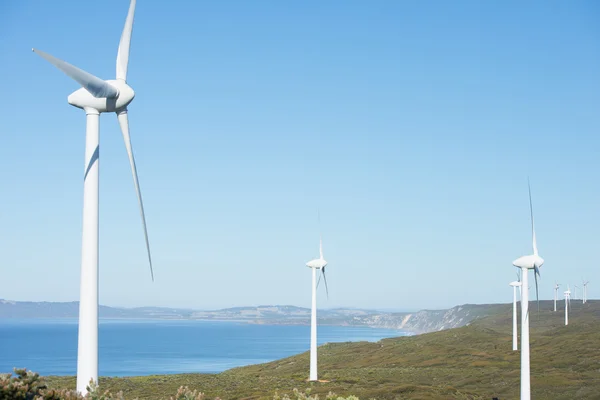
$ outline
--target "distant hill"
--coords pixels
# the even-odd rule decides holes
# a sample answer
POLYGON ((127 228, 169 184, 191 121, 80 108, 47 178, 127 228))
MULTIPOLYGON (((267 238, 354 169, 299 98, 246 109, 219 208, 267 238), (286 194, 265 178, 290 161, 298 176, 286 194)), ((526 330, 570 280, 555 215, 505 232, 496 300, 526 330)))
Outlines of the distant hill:
MULTIPOLYGON (((78 317, 79 307, 79 302, 28 302, 12 301, 0 299, 0 318, 74 318, 78 317)), ((130 319, 141 318, 179 318, 185 314, 185 310, 152 307, 132 308, 133 309, 111 307, 99 305, 99 314, 100 318, 126 318, 130 319)))
MULTIPOLYGON (((348 308, 318 310, 318 322, 323 325, 346 326, 363 326, 377 328, 395 329, 419 334, 464 326, 479 318, 495 314, 504 306, 495 304, 477 305, 466 304, 445 310, 423 310, 416 312, 384 312, 371 310, 348 308)), ((185 319, 231 321, 241 321, 257 324, 284 325, 308 325, 310 321, 310 309, 287 305, 267 305, 255 307, 237 307, 208 311, 154 307, 124 308, 100 306, 99 313, 100 318, 145 319, 185 319)), ((27 302, 0 300, 0 318, 77 318, 79 302, 27 302)))

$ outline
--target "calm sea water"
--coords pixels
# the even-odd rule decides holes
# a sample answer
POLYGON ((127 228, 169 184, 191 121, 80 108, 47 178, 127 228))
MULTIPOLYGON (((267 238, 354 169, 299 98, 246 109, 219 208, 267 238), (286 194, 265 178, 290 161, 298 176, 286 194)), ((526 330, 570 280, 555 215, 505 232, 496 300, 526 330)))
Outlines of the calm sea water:
MULTIPOLYGON (((231 322, 151 320, 100 320, 99 335, 99 372, 101 376, 127 376, 197 372, 206 373, 220 372, 234 367, 266 362, 300 353, 309 350, 310 326, 293 326, 259 325, 231 322)), ((11 372, 13 367, 24 367, 44 375, 76 375, 77 338, 77 319, 56 320, 32 319, 0 319, 0 372, 11 372)), ((318 342, 377 341, 383 338, 406 335, 402 331, 353 327, 318 326, 318 342)))

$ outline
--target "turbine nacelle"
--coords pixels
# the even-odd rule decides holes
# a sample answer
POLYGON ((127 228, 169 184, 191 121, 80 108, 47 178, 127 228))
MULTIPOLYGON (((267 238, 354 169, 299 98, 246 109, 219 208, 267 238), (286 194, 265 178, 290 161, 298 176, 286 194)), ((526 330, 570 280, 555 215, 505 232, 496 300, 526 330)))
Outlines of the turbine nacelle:
POLYGON ((327 262, 323 259, 316 259, 312 260, 307 263, 306 264, 307 267, 312 268, 321 269, 327 266, 327 262))
POLYGON ((518 281, 514 281, 509 284, 509 285, 514 287, 518 287, 522 286, 522 283, 518 281))
POLYGON ((538 255, 530 255, 526 256, 523 256, 513 261, 513 265, 516 267, 530 269, 541 268, 544 262, 544 259, 538 255))
POLYGON ((116 98, 95 97, 87 90, 83 87, 77 90, 68 96, 68 103, 76 107, 83 109, 91 108, 101 113, 104 112, 116 112, 125 109, 131 102, 135 96, 134 90, 122 80, 107 80, 105 82, 118 91, 116 98))

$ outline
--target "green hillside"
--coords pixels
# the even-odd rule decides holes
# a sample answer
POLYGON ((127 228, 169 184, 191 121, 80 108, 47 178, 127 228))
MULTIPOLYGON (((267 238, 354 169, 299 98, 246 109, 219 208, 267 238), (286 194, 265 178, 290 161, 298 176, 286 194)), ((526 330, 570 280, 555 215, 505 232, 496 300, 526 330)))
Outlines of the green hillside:
MULTIPOLYGON (((325 394, 332 391, 340 395, 354 394, 362 399, 493 399, 517 399, 519 394, 520 352, 512 352, 512 305, 494 305, 497 314, 476 320, 469 326, 409 337, 386 339, 376 343, 365 342, 329 344, 319 347, 319 378, 330 382, 306 383, 309 362, 307 353, 269 363, 233 369, 219 374, 193 374, 124 378, 100 378, 101 387, 116 392, 122 389, 127 398, 169 398, 182 384, 204 392, 210 397, 219 396, 224 399, 243 398, 272 398, 274 393, 291 393, 293 388, 303 389, 312 388, 312 393, 325 394)), ((533 301, 531 312, 531 336, 532 398, 537 399, 600 399, 600 301, 590 301, 585 305, 574 301, 569 326, 564 326, 564 305, 555 313, 551 311, 552 301, 543 301, 539 315, 533 301)), ((75 380, 71 377, 48 377, 47 381, 51 387, 74 388, 75 380)))

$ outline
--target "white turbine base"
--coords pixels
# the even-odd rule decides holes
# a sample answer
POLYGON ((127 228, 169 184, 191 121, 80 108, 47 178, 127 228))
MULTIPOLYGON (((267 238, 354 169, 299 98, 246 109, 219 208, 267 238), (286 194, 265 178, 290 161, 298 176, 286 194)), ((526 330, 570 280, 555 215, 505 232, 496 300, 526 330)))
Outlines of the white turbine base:
POLYGON ((517 287, 513 285, 513 351, 517 351, 518 349, 517 321, 517 296, 516 291, 517 287))
POLYGON ((565 326, 569 325, 568 324, 568 296, 565 296, 565 326))
POLYGON ((528 308, 529 304, 528 269, 527 268, 522 268, 522 280, 521 321, 521 371, 520 394, 520 400, 531 400, 530 387, 530 358, 529 335, 529 312, 528 308))
POLYGON ((98 384, 98 270, 99 208, 99 114, 96 110, 86 109, 86 133, 84 183, 83 219, 79 314, 78 337, 77 378, 77 391, 84 396, 91 379, 98 384))
POLYGON ((312 268, 312 297, 311 320, 311 329, 310 352, 310 364, 309 381, 318 381, 317 374, 317 328, 316 285, 317 280, 316 276, 317 268, 312 268))

